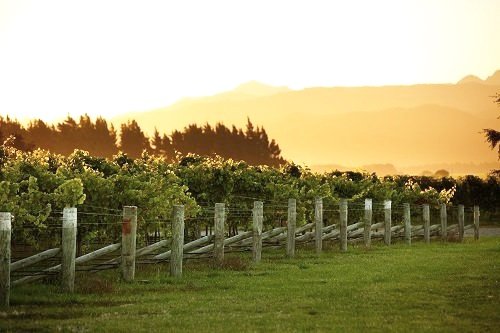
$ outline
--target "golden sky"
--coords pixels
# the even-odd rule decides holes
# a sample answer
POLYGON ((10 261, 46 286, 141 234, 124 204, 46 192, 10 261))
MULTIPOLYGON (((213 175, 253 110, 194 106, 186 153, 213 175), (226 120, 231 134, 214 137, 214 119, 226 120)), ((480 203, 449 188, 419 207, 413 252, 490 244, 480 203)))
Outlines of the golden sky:
POLYGON ((312 86, 349 86, 455 82, 467 74, 474 74, 484 79, 500 67, 500 18, 500 0, 438 0, 352 1, 277 0, 141 1, 0 0, 0 114, 24 118, 58 119, 69 114, 75 116, 81 114, 112 116, 124 112, 145 110, 168 105, 185 96, 209 95, 232 88, 245 81, 256 80, 275 85, 285 85, 295 89, 312 86))

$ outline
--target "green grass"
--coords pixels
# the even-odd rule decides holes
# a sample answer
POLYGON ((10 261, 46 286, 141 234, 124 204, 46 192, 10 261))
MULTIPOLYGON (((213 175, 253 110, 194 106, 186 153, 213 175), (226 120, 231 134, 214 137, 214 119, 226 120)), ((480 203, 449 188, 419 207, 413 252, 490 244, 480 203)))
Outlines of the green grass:
POLYGON ((241 258, 230 258, 226 269, 214 270, 207 265, 190 263, 185 265, 183 279, 175 280, 167 277, 168 266, 149 266, 138 270, 135 284, 120 283, 114 270, 105 274, 79 277, 76 294, 70 295, 59 292, 56 285, 29 285, 12 289, 12 308, 0 313, 0 331, 72 331, 103 332, 200 331, 204 332, 221 331, 234 332, 267 331, 339 331, 450 332, 491 332, 500 330, 500 238, 484 238, 477 242, 467 239, 465 244, 436 242, 428 246, 418 242, 409 247, 398 243, 389 248, 377 244, 370 250, 350 247, 348 253, 339 253, 337 248, 326 250, 319 258, 309 249, 299 250, 297 259, 290 260, 283 257, 282 250, 268 250, 263 253, 263 262, 258 265, 246 264, 250 254, 246 254, 241 258))

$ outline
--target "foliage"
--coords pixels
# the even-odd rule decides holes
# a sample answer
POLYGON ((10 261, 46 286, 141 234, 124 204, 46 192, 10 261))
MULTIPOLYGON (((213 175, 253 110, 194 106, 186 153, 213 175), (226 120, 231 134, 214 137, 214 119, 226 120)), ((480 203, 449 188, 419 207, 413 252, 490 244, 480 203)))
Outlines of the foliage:
POLYGON ((62 184, 55 190, 55 198, 57 202, 61 205, 65 207, 74 207, 81 204, 85 201, 86 196, 83 192, 83 184, 80 178, 71 179, 67 180, 62 184))
MULTIPOLYGON (((130 160, 124 155, 117 155, 113 161, 90 156, 87 152, 77 151, 67 157, 38 150, 31 152, 24 152, 5 146, 0 146, 0 156, 4 156, 0 171, 0 210, 12 212, 15 217, 13 228, 14 232, 13 239, 18 243, 26 242, 36 246, 38 237, 41 233, 57 235, 58 229, 48 227, 60 221, 60 210, 65 207, 82 205, 79 223, 83 222, 79 229, 78 238, 80 244, 95 238, 114 239, 119 237, 119 225, 121 208, 126 205, 135 205, 139 207, 139 234, 143 239, 153 230, 160 228, 159 219, 168 220, 173 204, 184 204, 186 208, 186 215, 193 214, 197 209, 196 203, 187 193, 187 187, 183 186, 179 178, 169 170, 163 160, 146 155, 136 160, 130 160)), ((168 228, 168 223, 162 223, 164 233, 168 228)))
MULTIPOLYGON (((489 144, 491 148, 491 149, 495 149, 496 146, 498 146, 498 157, 500 160, 500 132, 494 129, 483 129, 484 135, 485 133, 486 140, 489 144)), ((494 102, 498 104, 499 107, 500 105, 500 94, 498 93, 492 98, 494 98, 494 102)))
POLYGON ((0 148, 0 209, 14 213, 14 239, 19 242, 36 243, 39 234, 54 235, 54 241, 59 231, 48 226, 59 223, 61 210, 68 206, 79 206, 79 221, 78 244, 82 246, 94 240, 117 241, 120 236, 121 209, 128 204, 138 206, 139 240, 148 242, 152 234, 169 234, 171 212, 173 204, 184 204, 186 209, 187 237, 199 237, 202 228, 212 227, 212 218, 208 215, 216 202, 226 203, 228 215, 227 221, 230 235, 251 226, 251 211, 254 201, 263 201, 265 210, 264 228, 284 226, 287 216, 287 203, 290 198, 297 199, 297 225, 313 221, 315 198, 323 198, 323 206, 330 211, 336 210, 340 198, 347 198, 351 204, 361 204, 365 198, 372 198, 375 203, 380 203, 384 200, 392 200, 394 206, 404 203, 421 204, 426 203, 436 206, 441 203, 473 205, 480 204, 483 212, 497 213, 500 197, 499 175, 492 174, 485 180, 472 176, 456 179, 448 177, 443 178, 398 176, 380 178, 373 174, 354 172, 335 172, 324 174, 313 173, 308 168, 289 162, 278 168, 266 166, 253 166, 245 162, 219 157, 206 157, 190 154, 177 156, 174 163, 145 152, 135 160, 120 152, 111 159, 91 156, 88 152, 77 150, 67 157, 40 150, 24 152, 3 144, 0 148))
POLYGON ((440 204, 440 203, 451 204, 451 200, 455 193, 456 189, 455 185, 448 189, 444 189, 438 192, 435 188, 429 187, 422 191, 421 185, 411 178, 409 178, 405 183, 403 188, 398 194, 400 202, 406 202, 418 204, 428 204, 436 206, 440 204))

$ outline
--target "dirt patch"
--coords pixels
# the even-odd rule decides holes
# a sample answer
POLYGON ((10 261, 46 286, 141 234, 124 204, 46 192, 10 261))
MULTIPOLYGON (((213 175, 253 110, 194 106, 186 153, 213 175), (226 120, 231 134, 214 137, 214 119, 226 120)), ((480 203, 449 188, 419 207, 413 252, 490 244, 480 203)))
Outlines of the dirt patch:
POLYGON ((107 279, 102 278, 95 276, 89 276, 82 280, 76 285, 76 292, 84 294, 101 294, 114 293, 115 289, 114 283, 107 279))

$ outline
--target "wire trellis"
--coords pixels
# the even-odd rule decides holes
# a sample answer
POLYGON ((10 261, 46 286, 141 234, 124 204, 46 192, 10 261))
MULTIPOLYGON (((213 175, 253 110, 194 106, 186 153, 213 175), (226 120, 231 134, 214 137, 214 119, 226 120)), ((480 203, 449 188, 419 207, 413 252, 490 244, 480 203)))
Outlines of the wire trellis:
MULTIPOLYGON (((78 211, 76 228, 96 232, 95 239, 80 240, 79 256, 90 254, 108 245, 106 237, 99 238, 99 232, 105 233, 109 230, 114 230, 113 243, 119 242, 122 228, 124 224, 122 210, 91 205, 82 205, 78 211)), ((410 209, 411 226, 422 229, 424 204, 414 204, 406 205, 399 203, 393 204, 389 209, 384 202, 373 202, 371 209, 367 209, 364 202, 348 202, 348 226, 364 222, 366 211, 372 210, 372 225, 386 221, 386 216, 390 211, 393 227, 400 227, 395 229, 394 239, 404 238, 403 227, 405 209, 410 209)), ((164 245, 145 255, 139 255, 136 260, 136 264, 145 265, 169 263, 172 259, 162 257, 170 248, 174 218, 161 216, 144 218, 139 214, 138 223, 144 227, 141 238, 138 237, 138 245, 144 245, 138 251, 144 250, 146 246, 166 241, 164 245), (153 235, 153 243, 147 239, 149 234, 153 235)), ((262 211, 258 213, 263 215, 265 233, 276 230, 280 232, 262 239, 262 249, 282 248, 286 243, 284 236, 287 228, 275 229, 287 226, 289 210, 288 202, 248 196, 233 196, 240 199, 260 201, 264 203, 262 211)), ((225 209, 226 227, 235 226, 232 230, 226 228, 225 237, 252 230, 252 220, 256 213, 252 202, 236 204, 229 202, 225 209)), ((186 228, 205 226, 205 234, 185 235, 185 244, 192 240, 198 240, 202 237, 211 235, 216 211, 215 206, 201 205, 196 213, 184 219, 186 228)), ((53 268, 61 263, 61 255, 57 255, 27 268, 16 270, 11 275, 16 278, 35 277, 52 277, 61 273, 53 268)), ((16 231, 46 230, 55 240, 60 241, 60 231, 65 217, 62 211, 52 211, 43 223, 14 225, 16 231)), ((97 272, 120 268, 120 254, 107 254, 75 266, 77 272, 97 272)), ((339 204, 325 204, 322 210, 324 233, 338 231, 341 210, 339 204)), ((213 239, 183 252, 183 260, 205 260, 214 258, 214 249, 199 250, 206 246, 214 243, 213 239)), ((224 253, 241 253, 253 251, 252 244, 248 242, 252 235, 238 242, 225 246, 224 253)), ((296 235, 295 243, 300 246, 307 246, 315 242, 314 225, 296 235)), ((314 215, 314 204, 310 202, 297 202, 296 213, 303 212, 307 223, 314 215)), ((442 219, 442 207, 429 204, 430 226, 439 226, 442 219)), ((454 227, 458 222, 459 210, 458 205, 446 205, 448 227, 454 227)), ((474 207, 465 207, 464 212, 465 225, 473 222, 474 207)), ((358 242, 363 240, 363 235, 359 235, 359 228, 349 242, 358 242)), ((13 262, 23 259, 22 253, 13 250, 13 262)), ((337 232, 337 236, 330 236, 325 242, 337 242, 339 237, 337 232)), ((382 238, 378 233, 385 229, 382 225, 374 238, 382 238)), ((438 231, 433 231, 432 236, 436 236, 438 231)), ((422 238, 423 234, 414 236, 422 238)), ((19 243, 19 249, 23 248, 19 243)))

